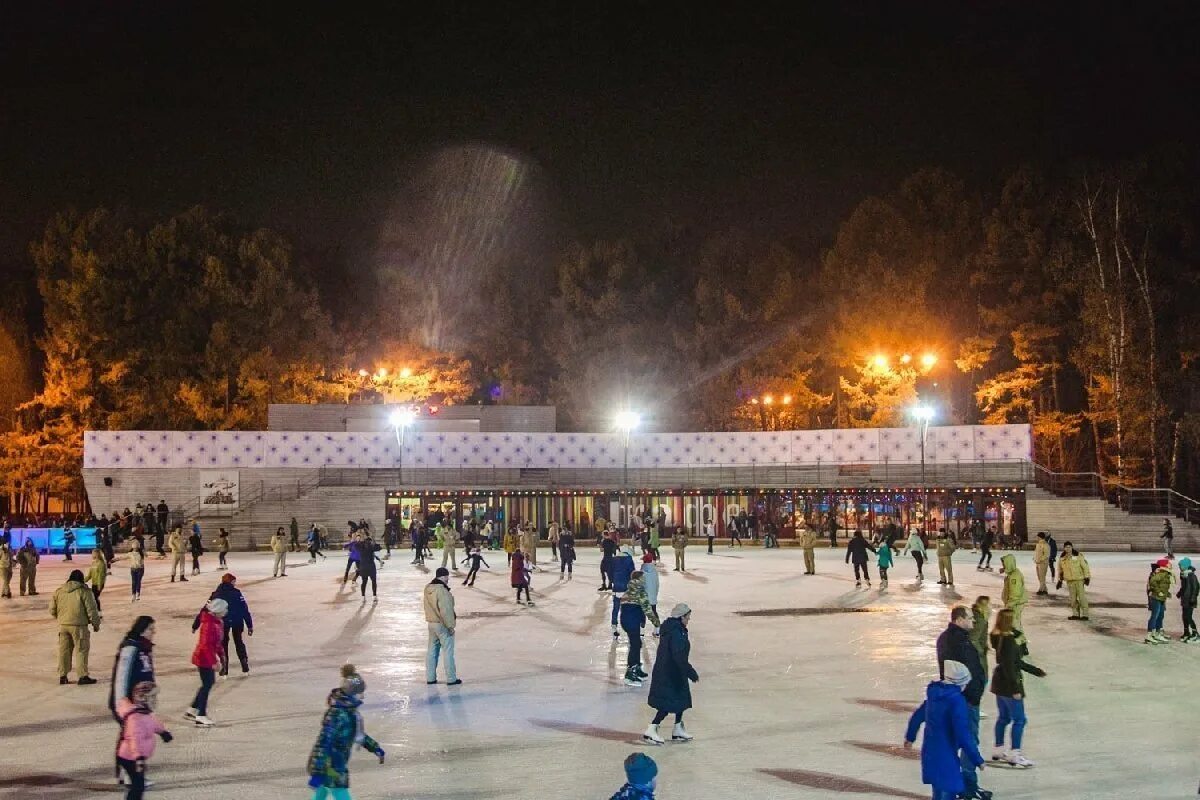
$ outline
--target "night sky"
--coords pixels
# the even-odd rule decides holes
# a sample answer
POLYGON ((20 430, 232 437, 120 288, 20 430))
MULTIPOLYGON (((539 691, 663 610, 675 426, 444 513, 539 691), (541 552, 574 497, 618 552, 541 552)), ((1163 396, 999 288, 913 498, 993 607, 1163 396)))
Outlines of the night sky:
POLYGON ((597 3, 493 4, 483 11, 450 2, 412 15, 297 17, 285 5, 272 12, 173 2, 138 4, 26 3, 27 12, 6 7, 0 27, 0 75, 4 85, 0 145, 0 265, 6 275, 28 267, 27 244, 56 210, 109 203, 167 215, 199 202, 286 232, 309 257, 334 270, 345 269, 371 252, 380 216, 394 201, 403 165, 441 145, 481 141, 523 155, 542 167, 570 237, 615 236, 669 217, 704 226, 741 226, 782 238, 814 258, 851 207, 923 165, 945 166, 985 191, 1019 162, 1052 167, 1082 159, 1120 159, 1173 143, 1195 143, 1198 130, 1198 3, 844 3, 765 8, 702 14, 698 3, 597 3))

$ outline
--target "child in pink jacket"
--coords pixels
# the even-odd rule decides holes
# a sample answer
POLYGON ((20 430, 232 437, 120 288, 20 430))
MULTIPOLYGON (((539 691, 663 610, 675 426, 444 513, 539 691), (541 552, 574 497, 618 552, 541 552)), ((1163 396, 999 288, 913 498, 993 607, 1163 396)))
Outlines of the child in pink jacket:
POLYGON ((132 698, 118 698, 115 710, 121 722, 121 732, 116 754, 118 766, 127 774, 126 781, 128 785, 127 800, 142 800, 145 789, 145 763, 153 754, 156 744, 155 737, 160 736, 164 742, 171 742, 172 736, 154 714, 152 708, 157 692, 156 684, 149 682, 140 682, 133 687, 132 698))

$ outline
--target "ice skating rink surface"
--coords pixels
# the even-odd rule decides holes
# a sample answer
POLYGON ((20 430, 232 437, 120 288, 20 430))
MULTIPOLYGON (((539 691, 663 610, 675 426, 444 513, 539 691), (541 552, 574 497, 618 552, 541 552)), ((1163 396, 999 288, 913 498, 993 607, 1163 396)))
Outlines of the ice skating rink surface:
MULTIPOLYGON (((645 702, 648 689, 623 686, 626 642, 614 642, 609 628, 610 595, 598 593, 598 552, 582 547, 573 582, 561 581, 548 549, 541 549, 532 609, 515 605, 503 552, 493 552, 473 589, 451 581, 459 614, 457 654, 462 687, 425 686, 421 588, 433 575, 410 565, 408 551, 397 551, 381 572, 378 604, 340 585, 344 556, 307 566, 305 553, 290 555, 288 578, 270 578, 271 555, 231 553, 229 561, 255 617, 250 674, 218 683, 209 707, 218 727, 200 730, 181 720, 199 681, 190 663, 192 617, 219 580, 215 553, 203 557, 204 573, 185 584, 167 582, 168 562, 149 557, 142 602, 130 603, 128 565, 118 560, 102 596, 104 628, 92 638, 91 667, 97 686, 58 686, 55 670, 56 627, 46 608, 73 564, 46 557, 38 573, 39 597, 0 601, 0 798, 118 797, 111 766, 117 727, 105 706, 112 663, 120 638, 138 613, 157 618, 156 662, 160 685, 159 711, 176 740, 160 746, 149 767, 152 798, 307 798, 305 763, 341 663, 355 663, 369 684, 363 709, 367 729, 389 752, 384 767, 359 750, 352 761, 351 793, 363 798, 607 798, 623 783, 622 760, 630 751, 648 749, 660 766, 658 797, 670 800, 769 798, 928 798, 916 755, 900 748, 907 716, 936 672, 934 639, 947 625, 950 607, 986 593, 998 608, 1002 576, 976 571, 969 551, 956 554, 956 586, 938 587, 935 565, 919 585, 911 558, 899 558, 884 592, 872 565, 873 589, 856 589, 842 550, 818 550, 818 576, 804 576, 800 551, 720 548, 711 556, 691 546, 687 574, 663 570, 658 608, 664 614, 679 600, 692 606, 692 660, 701 677, 686 721, 694 742, 644 748, 639 738, 652 713, 645 702)), ((1090 622, 1068 622, 1065 592, 1033 598, 1024 615, 1033 662, 1049 671, 1046 679, 1026 677, 1028 726, 1023 750, 1038 766, 1027 770, 984 769, 981 783, 1005 800, 1196 797, 1200 738, 1200 644, 1144 645, 1145 583, 1152 554, 1089 554, 1092 571, 1090 622)), ((985 757, 990 754, 996 700, 988 692, 981 732, 985 757)), ((1167 632, 1180 635, 1179 606, 1173 598, 1167 611, 1167 632)), ((1031 593, 1036 589, 1030 552, 1017 556, 1031 593)))

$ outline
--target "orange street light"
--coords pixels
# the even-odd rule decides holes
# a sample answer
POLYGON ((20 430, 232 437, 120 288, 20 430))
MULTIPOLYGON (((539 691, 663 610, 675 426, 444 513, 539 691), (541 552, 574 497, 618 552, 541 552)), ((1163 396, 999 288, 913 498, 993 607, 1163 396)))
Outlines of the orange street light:
POLYGON ((774 401, 773 396, 768 394, 763 397, 763 401, 764 405, 771 405, 774 401))
POLYGON ((360 369, 357 374, 361 377, 367 377, 369 373, 366 369, 360 369))
POLYGON ((406 367, 401 369, 400 374, 401 378, 406 378, 411 377, 412 373, 411 368, 406 367))
POLYGON ((388 370, 383 367, 378 368, 377 376, 381 379, 386 378, 388 374, 388 370))
POLYGON ((758 398, 752 398, 749 402, 753 405, 757 405, 760 403, 759 402, 758 398))
POLYGON ((911 362, 912 358, 911 354, 905 352, 900 358, 900 362, 903 364, 908 364, 911 362))
POLYGON ((790 405, 792 401, 792 395, 784 395, 781 402, 785 405, 790 405))
POLYGON ((889 363, 887 356, 882 354, 878 354, 873 357, 872 362, 875 367, 880 370, 887 370, 889 363))
POLYGON ((930 353, 926 353, 921 358, 921 363, 924 368, 928 369, 933 367, 937 362, 937 355, 930 353))

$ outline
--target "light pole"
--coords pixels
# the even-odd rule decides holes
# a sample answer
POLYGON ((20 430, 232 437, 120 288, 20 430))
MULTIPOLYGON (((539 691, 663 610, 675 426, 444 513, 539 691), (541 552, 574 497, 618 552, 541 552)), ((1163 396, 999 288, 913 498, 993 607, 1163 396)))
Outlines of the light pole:
POLYGON ((402 490, 403 486, 403 452, 405 432, 415 419, 415 413, 410 409, 401 409, 392 412, 389 417, 389 421, 394 430, 398 444, 399 454, 398 462, 399 472, 399 483, 402 490))
POLYGON ((927 536, 930 515, 929 504, 929 491, 926 479, 926 441, 929 424, 934 415, 934 408, 927 406, 918 406, 913 408, 911 412, 914 418, 918 421, 920 428, 921 479, 923 495, 923 525, 927 536))
POLYGON ((617 429, 623 433, 623 453, 624 451, 622 486, 622 495, 621 504, 626 513, 627 523, 629 522, 629 514, 627 506, 628 476, 628 453, 631 431, 637 427, 640 422, 639 413, 629 410, 618 412, 615 421, 617 429))

